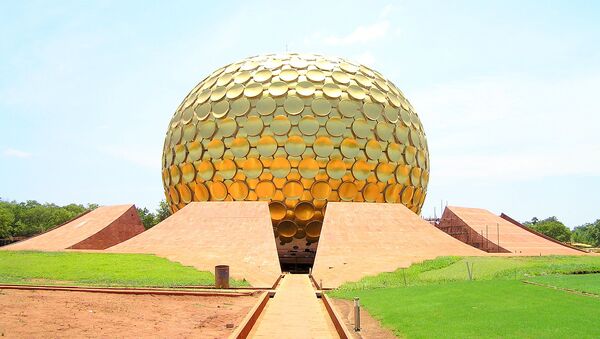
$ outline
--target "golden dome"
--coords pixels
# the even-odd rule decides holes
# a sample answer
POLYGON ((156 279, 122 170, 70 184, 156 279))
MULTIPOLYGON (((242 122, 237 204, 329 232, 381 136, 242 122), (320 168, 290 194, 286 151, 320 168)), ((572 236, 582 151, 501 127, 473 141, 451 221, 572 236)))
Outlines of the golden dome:
POLYGON ((398 88, 379 73, 367 67, 341 59, 315 55, 286 54, 251 57, 218 69, 193 88, 176 111, 169 125, 163 150, 162 175, 167 200, 174 212, 192 201, 225 200, 269 200, 274 229, 280 248, 291 246, 301 250, 318 241, 325 208, 328 201, 347 201, 401 203, 419 214, 425 198, 429 175, 429 158, 426 138, 419 117, 398 88))

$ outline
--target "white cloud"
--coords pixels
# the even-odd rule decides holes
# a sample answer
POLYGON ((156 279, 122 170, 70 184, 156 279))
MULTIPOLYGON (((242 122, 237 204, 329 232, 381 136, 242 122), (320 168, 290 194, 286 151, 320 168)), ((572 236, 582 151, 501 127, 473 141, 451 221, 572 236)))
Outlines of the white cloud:
POLYGON ((380 13, 380 18, 385 18, 389 17, 390 13, 393 11, 394 7, 392 4, 389 4, 385 6, 380 13))
POLYGON ((323 38, 323 43, 330 45, 337 46, 359 44, 368 42, 382 38, 387 34, 391 26, 388 20, 383 20, 370 25, 361 25, 357 27, 350 33, 344 36, 331 35, 323 38))
POLYGON ((566 146, 552 150, 545 150, 517 152, 506 154, 468 155, 455 154, 436 157, 434 168, 436 176, 441 179, 484 179, 491 178, 496 182, 518 181, 529 180, 544 177, 571 175, 600 175, 600 159, 589 155, 590 151, 600 155, 600 147, 593 146, 586 150, 566 146))
POLYGON ((99 151, 112 157, 144 168, 155 170, 160 170, 161 165, 160 160, 160 151, 156 152, 151 152, 148 147, 130 147, 119 145, 106 145, 98 147, 99 151))
POLYGON ((32 154, 21 150, 11 148, 7 148, 3 151, 3 155, 9 157, 19 158, 26 159, 24 158, 29 158, 33 155, 32 154))
POLYGON ((600 74, 549 81, 515 75, 487 78, 444 84, 418 91, 408 97, 420 113, 427 135, 431 153, 432 175, 446 180, 472 178, 478 178, 501 182, 527 180, 543 177, 579 175, 600 176, 600 141, 597 137, 597 128, 600 124, 600 104, 596 97, 596 89, 600 87, 600 74))
POLYGON ((361 54, 353 56, 352 60, 365 65, 369 66, 373 66, 375 63, 375 58, 372 53, 371 53, 367 51, 361 54))

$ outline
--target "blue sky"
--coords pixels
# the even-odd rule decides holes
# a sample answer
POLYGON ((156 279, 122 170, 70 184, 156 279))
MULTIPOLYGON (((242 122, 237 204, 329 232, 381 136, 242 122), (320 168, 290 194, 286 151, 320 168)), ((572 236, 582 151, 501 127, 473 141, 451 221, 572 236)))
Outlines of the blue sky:
POLYGON ((377 69, 401 88, 421 116, 428 138, 431 156, 431 178, 423 215, 432 215, 442 199, 452 205, 479 207, 506 213, 521 220, 555 215, 571 227, 600 218, 600 52, 600 3, 588 1, 450 1, 347 2, 327 1, 279 2, 254 1, 226 2, 170 1, 5 1, 0 2, 0 196, 4 199, 111 204, 130 202, 153 209, 163 197, 160 170, 161 146, 170 116, 190 89, 214 69, 241 58, 262 53, 293 51, 334 55, 361 62, 377 69))

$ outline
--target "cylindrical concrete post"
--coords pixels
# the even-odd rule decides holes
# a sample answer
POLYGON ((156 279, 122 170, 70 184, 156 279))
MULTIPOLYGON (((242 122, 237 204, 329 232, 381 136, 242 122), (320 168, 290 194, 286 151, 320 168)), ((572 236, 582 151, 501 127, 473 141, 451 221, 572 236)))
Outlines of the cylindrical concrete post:
POLYGON ((216 266, 215 267, 215 287, 218 288, 229 288, 229 266, 227 265, 218 265, 216 266))
POLYGON ((354 300, 354 321, 355 319, 354 329, 356 332, 360 331, 361 328, 360 323, 360 301, 358 297, 355 297, 354 300))

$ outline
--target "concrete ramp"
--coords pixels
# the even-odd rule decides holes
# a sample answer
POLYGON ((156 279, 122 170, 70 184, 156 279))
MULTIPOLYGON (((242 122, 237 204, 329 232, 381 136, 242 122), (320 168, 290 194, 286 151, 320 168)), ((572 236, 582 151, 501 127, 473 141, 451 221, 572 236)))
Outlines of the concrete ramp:
POLYGON ((134 205, 117 205, 113 206, 102 206, 88 213, 83 214, 78 217, 44 233, 25 240, 2 247, 3 250, 25 250, 58 251, 68 249, 81 249, 102 250, 117 244, 143 232, 144 228, 134 205))
POLYGON ((238 279, 245 279, 256 287, 271 287, 281 273, 269 210, 267 202, 228 202, 192 202, 162 222, 143 233, 107 250, 112 252, 129 253, 152 253, 201 270, 214 272, 215 265, 230 265, 230 277, 238 279))
POLYGON ((447 230, 451 229, 455 231, 462 229, 461 234, 470 234, 463 241, 481 249, 491 252, 510 253, 520 255, 580 255, 586 253, 570 247, 530 229, 508 217, 502 218, 484 209, 447 206, 444 212, 439 227, 447 230))
POLYGON ((355 281, 365 276, 394 271, 399 268, 407 267, 414 263, 440 256, 452 255, 469 256, 481 256, 487 254, 455 239, 432 225, 401 204, 329 202, 327 207, 312 273, 318 284, 323 283, 322 287, 331 288, 337 287, 346 281, 355 281))

